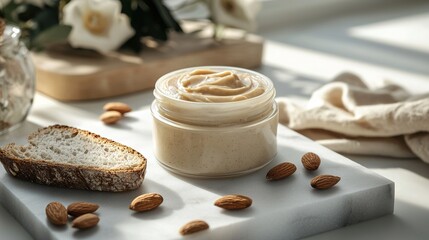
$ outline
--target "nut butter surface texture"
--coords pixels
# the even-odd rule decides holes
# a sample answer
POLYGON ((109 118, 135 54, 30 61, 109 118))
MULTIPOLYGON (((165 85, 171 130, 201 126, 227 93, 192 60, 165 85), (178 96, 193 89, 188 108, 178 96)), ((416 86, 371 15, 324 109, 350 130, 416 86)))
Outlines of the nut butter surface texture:
POLYGON ((266 88, 259 76, 248 74, 250 73, 235 73, 232 71, 217 71, 206 69, 198 69, 193 71, 185 73, 179 76, 174 76, 166 82, 166 89, 172 97, 184 100, 196 102, 231 102, 244 100, 256 97, 264 93, 266 88))

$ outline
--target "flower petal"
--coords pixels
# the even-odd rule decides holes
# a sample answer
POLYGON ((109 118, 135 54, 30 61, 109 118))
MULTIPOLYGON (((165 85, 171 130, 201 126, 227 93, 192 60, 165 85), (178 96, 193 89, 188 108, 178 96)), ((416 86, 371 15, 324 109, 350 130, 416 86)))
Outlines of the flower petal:
POLYGON ((109 0, 73 0, 64 7, 64 17, 63 19, 64 23, 72 26, 72 30, 69 36, 69 43, 74 47, 93 49, 99 52, 104 53, 117 49, 128 39, 134 34, 134 30, 131 28, 128 16, 120 13, 121 5, 119 1, 109 0), (85 25, 84 15, 91 11, 96 12, 106 18, 109 23, 107 31, 103 34, 94 34, 91 28, 88 29, 87 25, 85 25))

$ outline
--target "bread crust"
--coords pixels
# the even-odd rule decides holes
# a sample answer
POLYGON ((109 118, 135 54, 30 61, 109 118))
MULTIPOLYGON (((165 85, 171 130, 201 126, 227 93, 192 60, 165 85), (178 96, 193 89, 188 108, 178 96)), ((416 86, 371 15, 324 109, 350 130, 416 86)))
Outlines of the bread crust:
POLYGON ((53 125, 39 130, 28 137, 29 142, 39 134, 43 134, 47 131, 55 130, 68 131, 74 134, 80 134, 96 143, 109 145, 133 155, 137 155, 142 160, 140 165, 130 168, 124 168, 106 169, 82 165, 76 165, 60 163, 47 160, 34 160, 26 158, 17 158, 10 152, 17 146, 13 143, 0 148, 0 159, 6 171, 12 176, 28 181, 41 184, 68 188, 100 191, 119 192, 132 190, 138 188, 142 183, 144 179, 147 164, 147 160, 143 155, 131 148, 109 139, 100 136, 94 133, 72 127, 61 125, 53 125))

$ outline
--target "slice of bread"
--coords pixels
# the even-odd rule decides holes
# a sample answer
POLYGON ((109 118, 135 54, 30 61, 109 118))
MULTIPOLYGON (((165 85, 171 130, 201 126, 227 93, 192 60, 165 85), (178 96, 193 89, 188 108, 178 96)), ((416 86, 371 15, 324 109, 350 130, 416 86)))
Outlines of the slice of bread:
POLYGON ((0 148, 0 160, 8 173, 15 177, 36 183, 69 188, 117 192, 130 190, 138 188, 143 182, 147 163, 144 156, 131 148, 87 131, 63 125, 53 125, 39 130, 28 137, 29 144, 25 146, 18 146, 12 143, 0 148))

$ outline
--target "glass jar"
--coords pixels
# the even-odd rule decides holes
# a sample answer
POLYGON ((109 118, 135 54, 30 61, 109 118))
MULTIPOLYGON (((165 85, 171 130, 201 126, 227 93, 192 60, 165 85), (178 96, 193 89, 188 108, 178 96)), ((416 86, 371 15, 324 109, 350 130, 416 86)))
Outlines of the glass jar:
POLYGON ((5 133, 17 127, 26 117, 32 104, 35 91, 35 71, 30 56, 29 52, 25 45, 20 40, 21 32, 19 28, 12 26, 5 26, 2 34, 0 34, 0 134, 5 133))
POLYGON ((278 119, 278 109, 275 100, 275 90, 271 81, 265 76, 256 72, 245 69, 229 67, 214 66, 210 67, 189 68, 175 71, 161 77, 156 83, 154 93, 155 99, 151 107, 153 122, 154 154, 161 165, 171 171, 183 175, 192 177, 215 178, 236 176, 249 173, 258 170, 270 162, 275 156, 277 152, 277 143, 276 139, 278 119), (190 101, 176 96, 169 85, 170 80, 199 69, 203 69, 217 72, 226 71, 231 71, 237 74, 245 74, 258 81, 264 91, 259 95, 237 101, 209 102, 190 101))

